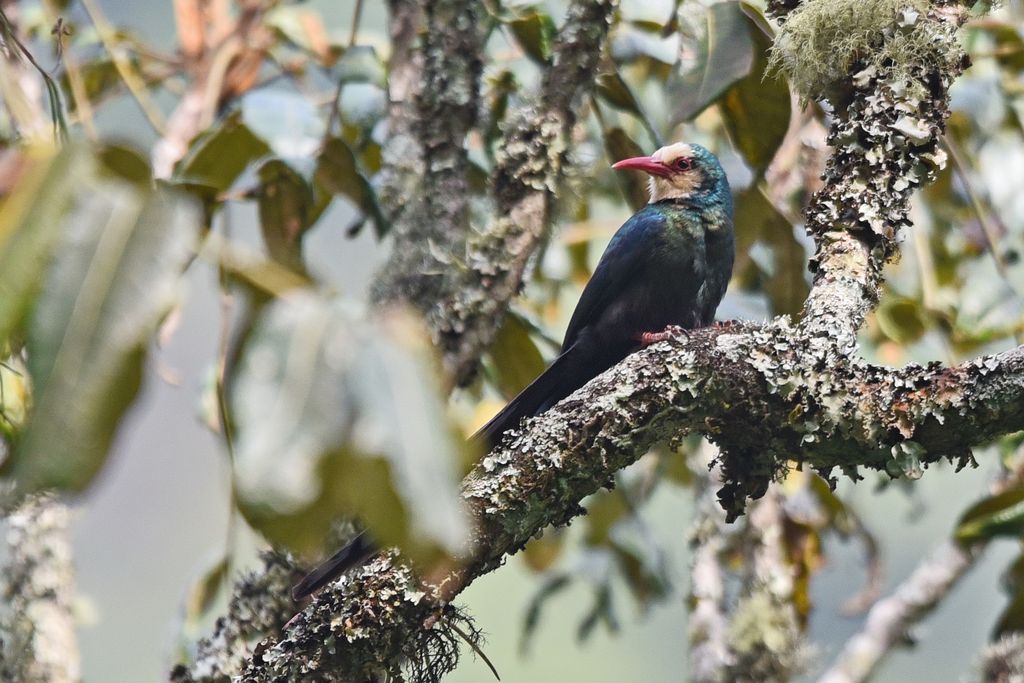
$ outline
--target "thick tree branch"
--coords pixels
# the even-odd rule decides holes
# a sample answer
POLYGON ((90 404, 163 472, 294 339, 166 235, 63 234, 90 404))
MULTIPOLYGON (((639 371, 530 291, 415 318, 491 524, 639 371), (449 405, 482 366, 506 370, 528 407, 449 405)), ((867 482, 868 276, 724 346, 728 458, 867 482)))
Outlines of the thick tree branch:
POLYGON ((396 245, 374 284, 373 298, 380 304, 399 302, 410 304, 429 317, 437 302, 453 297, 454 279, 444 276, 464 256, 469 228, 468 205, 469 191, 466 137, 477 120, 484 35, 481 4, 473 0, 448 0, 444 2, 409 2, 396 0, 391 3, 392 45, 401 46, 392 57, 389 91, 390 100, 389 139, 385 147, 386 168, 382 185, 396 245), (417 32, 412 28, 422 22, 421 41, 416 49, 411 48, 417 32))
POLYGON ((455 278, 451 297, 440 301, 428 318, 439 337, 445 370, 456 384, 464 384, 472 378, 481 354, 487 349, 500 328, 511 299, 521 290, 529 260, 548 236, 557 192, 561 187, 567 161, 570 134, 585 96, 594 89, 594 75, 617 0, 574 0, 555 42, 551 67, 545 72, 538 103, 512 115, 498 151, 494 180, 495 219, 485 232, 470 241, 466 266, 455 278))
POLYGON ((658 344, 633 355, 543 415, 529 421, 480 463, 463 484, 463 495, 479 524, 467 563, 436 581, 421 585, 406 568, 385 556, 365 567, 352 580, 322 594, 285 629, 284 637, 249 665, 250 680, 295 675, 312 661, 325 671, 341 670, 338 680, 359 680, 374 671, 397 669, 396 656, 431 633, 449 603, 472 579, 495 568, 545 526, 566 523, 581 510, 578 502, 610 482, 614 472, 630 464, 653 444, 693 430, 708 433, 715 439, 745 445, 743 469, 725 475, 743 483, 751 473, 768 475, 792 458, 823 468, 851 463, 885 470, 894 459, 892 444, 907 444, 900 425, 918 439, 910 450, 922 463, 1024 426, 1024 347, 949 369, 911 367, 896 371, 864 365, 847 378, 850 404, 836 397, 781 390, 800 379, 781 372, 803 347, 793 343, 794 329, 780 324, 778 337, 763 329, 739 332, 718 328, 696 332, 686 341, 658 344), (764 358, 763 351, 784 343, 790 348, 776 351, 776 361, 764 358))

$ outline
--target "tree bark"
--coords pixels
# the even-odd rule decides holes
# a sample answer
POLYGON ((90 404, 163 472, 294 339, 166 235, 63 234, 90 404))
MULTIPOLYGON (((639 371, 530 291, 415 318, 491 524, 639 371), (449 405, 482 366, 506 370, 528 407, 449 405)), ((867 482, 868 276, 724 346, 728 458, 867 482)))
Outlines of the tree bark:
POLYGON ((484 32, 482 5, 474 0, 448 0, 444 2, 393 1, 391 5, 392 44, 400 47, 391 60, 389 134, 384 156, 387 163, 382 186, 395 243, 388 261, 374 282, 373 297, 378 304, 411 304, 429 319, 437 302, 453 297, 454 280, 444 275, 464 257, 469 229, 469 162, 465 139, 475 124, 480 104, 480 78, 482 73, 484 32), (416 43, 417 32, 423 37, 416 43))
MULTIPOLYGON (((446 87, 452 91, 453 102, 421 113, 419 119, 428 133, 424 165, 392 176, 408 178, 425 173, 422 190, 412 192, 408 181, 399 197, 403 203, 412 196, 425 205, 423 210, 402 209, 396 231, 396 248, 374 286, 373 298, 379 303, 408 302, 423 312, 442 354, 442 364, 451 385, 465 385, 473 378, 480 358, 498 334, 509 304, 522 287, 531 258, 548 237, 557 193, 561 187, 568 161, 569 138, 586 95, 593 91, 595 73, 616 0, 574 0, 554 44, 552 59, 534 103, 512 113, 499 143, 493 185, 494 219, 484 232, 467 237, 464 137, 473 121, 457 115, 463 111, 465 93, 471 90, 465 75, 479 72, 479 64, 456 50, 469 49, 473 40, 452 38, 452 43, 426 48, 424 88, 446 87), (440 128, 433 117, 441 113, 460 124, 440 128), (432 60, 439 73, 430 76, 432 60)), ((480 3, 468 2, 463 14, 480 3)), ((409 157, 414 146, 402 145, 409 157)), ((404 187, 401 182, 388 187, 404 187)))
POLYGON ((70 513, 66 505, 50 495, 28 497, 5 516, 6 531, 5 535, 6 559, 0 583, 3 605, 0 611, 0 680, 29 683, 76 683, 81 679, 80 662, 73 605, 76 596, 71 547, 68 531, 70 513))

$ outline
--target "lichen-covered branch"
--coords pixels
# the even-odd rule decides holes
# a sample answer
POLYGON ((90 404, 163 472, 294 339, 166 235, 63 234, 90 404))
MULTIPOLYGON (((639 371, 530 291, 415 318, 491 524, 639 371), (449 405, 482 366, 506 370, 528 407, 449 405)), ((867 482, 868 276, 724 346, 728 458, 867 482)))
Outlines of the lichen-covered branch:
POLYGON ((988 645, 981 651, 973 675, 964 680, 980 683, 1016 683, 1024 679, 1024 634, 1016 632, 1004 635, 994 642, 988 645))
MULTIPOLYGON (((728 644, 728 630, 729 622, 725 603, 726 579, 722 558, 726 545, 727 528, 723 514, 714 496, 719 484, 719 469, 711 468, 706 475, 700 473, 694 487, 697 498, 697 506, 690 539, 693 550, 693 560, 690 577, 689 612, 687 627, 688 634, 690 679, 698 683, 720 679, 721 673, 735 661, 728 644)), ((697 465, 710 465, 714 457, 709 457, 697 465)))
POLYGON ((697 331, 687 340, 658 344, 633 355, 543 415, 532 419, 484 459, 465 480, 462 495, 479 523, 466 564, 429 583, 420 583, 392 557, 382 558, 362 569, 352 581, 323 592, 248 669, 252 680, 319 671, 339 671, 337 680, 363 680, 370 665, 397 672, 404 645, 432 633, 451 600, 476 577, 494 569, 545 526, 565 524, 581 511, 579 501, 609 483, 614 473, 633 462, 655 443, 695 430, 744 451, 732 451, 745 467, 723 473, 728 486, 758 472, 768 477, 792 458, 822 468, 855 464, 884 470, 911 457, 922 464, 1024 426, 1024 347, 950 369, 911 367, 897 371, 866 365, 848 373, 845 396, 809 395, 794 370, 803 351, 791 326, 780 324, 774 329, 738 330, 722 328, 697 331))
MULTIPOLYGON (((899 231, 910 225, 908 217, 910 195, 944 165, 946 156, 940 145, 940 133, 948 116, 948 89, 963 68, 964 57, 955 33, 964 16, 956 8, 923 15, 912 9, 921 2, 907 2, 908 14, 879 12, 880 29, 867 34, 877 45, 853 63, 847 79, 818 85, 821 91, 803 95, 829 96, 838 112, 829 134, 828 143, 834 150, 826 165, 823 187, 814 196, 805 213, 807 229, 817 248, 811 263, 815 283, 802 315, 808 332, 830 339, 847 356, 855 355, 856 335, 867 313, 877 303, 883 265, 898 252, 899 231), (888 45, 912 41, 919 53, 910 61, 888 59, 888 45)), ((789 15, 775 48, 786 55, 777 60, 792 73, 808 71, 805 61, 818 55, 803 44, 802 32, 814 34, 824 20, 814 15, 836 9, 823 3, 808 3, 789 15), (793 44, 790 52, 783 52, 787 37, 793 44)), ((865 2, 862 15, 880 10, 865 2)), ((882 2, 888 8, 899 3, 882 2)))
POLYGON ((396 0, 391 3, 392 44, 400 47, 391 60, 389 134, 384 156, 387 166, 381 188, 396 246, 374 284, 373 298, 380 304, 400 302, 414 306, 428 317, 439 301, 451 299, 456 278, 450 276, 454 264, 464 258, 469 227, 468 205, 469 191, 466 137, 476 121, 479 107, 484 34, 481 3, 471 0, 448 0, 444 2, 411 2, 396 0), (416 43, 415 25, 423 23, 420 42, 416 43))
POLYGON ((75 585, 70 542, 68 535, 69 510, 53 496, 28 497, 5 517, 5 563, 0 584, 0 680, 30 683, 76 683, 81 679, 80 662, 73 609, 75 585))
POLYGON ((711 467, 707 475, 698 475, 694 485, 699 499, 692 540, 694 555, 688 621, 690 680, 696 683, 715 683, 719 681, 754 680, 770 683, 791 681, 807 664, 807 653, 794 599, 797 581, 796 568, 787 556, 785 538, 785 520, 781 494, 775 489, 753 504, 742 525, 725 525, 725 516, 715 500, 714 493, 720 482, 718 468, 711 467), (726 583, 734 580, 740 587, 733 604, 728 606, 726 583), (738 570, 728 569, 738 552, 745 558, 738 570))
POLYGON ((440 302, 427 319, 439 337, 445 371, 455 384, 464 384, 472 378, 481 354, 488 348, 501 326, 510 301, 521 289, 529 261, 548 236, 557 192, 561 187, 567 162, 570 135, 585 96, 593 90, 598 62, 617 0, 573 0, 554 45, 552 63, 545 72, 537 103, 511 115, 498 150, 494 175, 495 218, 485 231, 470 240, 465 267, 455 276, 452 296, 440 302))
POLYGON ((263 565, 258 571, 243 575, 235 583, 226 614, 218 619, 212 635, 199 641, 194 657, 189 665, 179 665, 171 672, 170 680, 179 683, 226 681, 237 675, 253 655, 253 645, 261 639, 278 633, 295 612, 296 608, 290 597, 290 589, 301 572, 296 570, 287 557, 266 551, 261 557, 263 565))
POLYGON ((871 609, 861 630, 847 642, 834 663, 819 679, 819 683, 858 683, 866 681, 884 657, 905 638, 908 628, 930 612, 974 564, 980 549, 976 546, 963 547, 951 541, 946 541, 921 562, 910 576, 890 595, 876 603, 871 609))

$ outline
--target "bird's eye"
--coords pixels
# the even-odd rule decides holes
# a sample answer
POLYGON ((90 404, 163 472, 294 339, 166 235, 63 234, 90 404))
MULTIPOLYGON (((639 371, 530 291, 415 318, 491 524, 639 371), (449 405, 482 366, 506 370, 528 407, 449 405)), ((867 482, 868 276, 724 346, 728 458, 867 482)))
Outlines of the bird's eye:
POLYGON ((674 166, 677 170, 684 171, 691 169, 691 162, 689 158, 681 157, 674 162, 674 166))

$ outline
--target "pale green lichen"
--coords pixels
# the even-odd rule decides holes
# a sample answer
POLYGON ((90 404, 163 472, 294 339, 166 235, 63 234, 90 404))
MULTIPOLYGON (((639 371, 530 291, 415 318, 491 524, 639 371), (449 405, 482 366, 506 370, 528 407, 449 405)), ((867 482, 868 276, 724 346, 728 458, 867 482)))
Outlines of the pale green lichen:
POLYGON ((923 19, 929 8, 928 0, 819 0, 804 3, 789 15, 778 34, 772 47, 769 67, 772 71, 784 73, 798 93, 805 99, 828 98, 836 91, 837 84, 850 76, 851 69, 858 63, 862 68, 891 69, 897 78, 906 76, 910 68, 940 68, 959 58, 958 50, 951 50, 928 29, 923 19))
POLYGON ((729 640, 735 659, 723 676, 724 680, 754 680, 768 683, 790 681, 805 669, 809 659, 792 604, 782 597, 775 595, 766 585, 757 585, 746 595, 741 598, 735 609, 729 630, 729 640))

